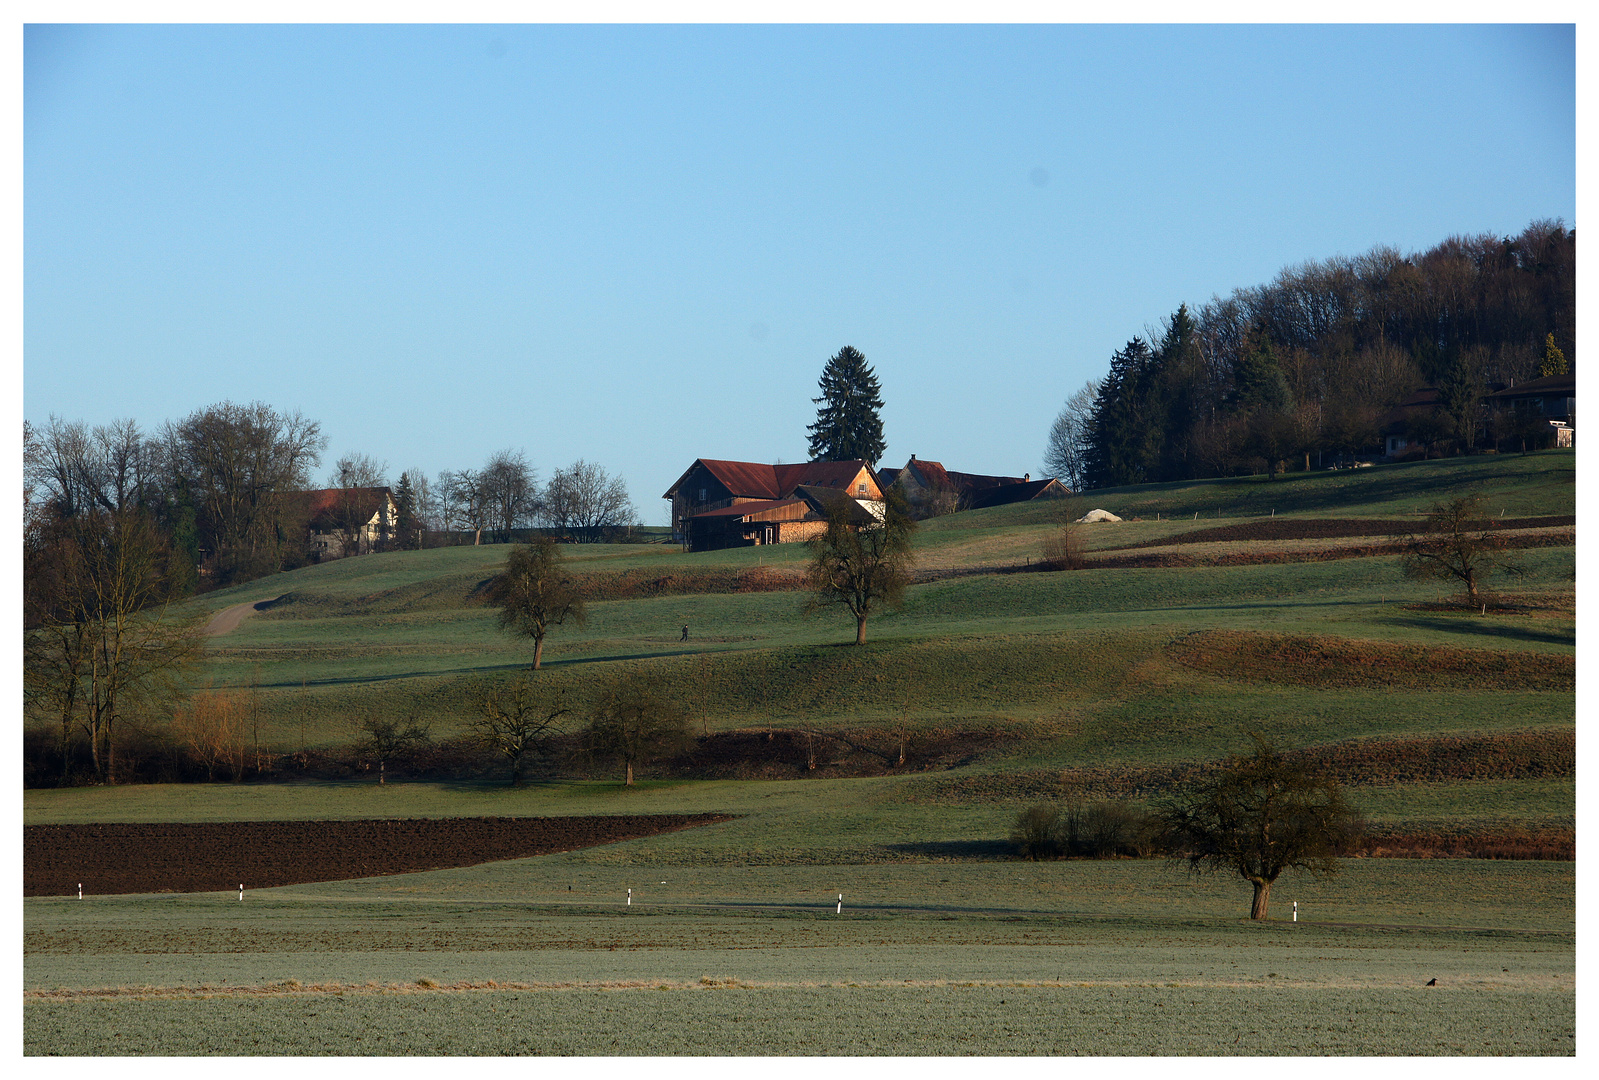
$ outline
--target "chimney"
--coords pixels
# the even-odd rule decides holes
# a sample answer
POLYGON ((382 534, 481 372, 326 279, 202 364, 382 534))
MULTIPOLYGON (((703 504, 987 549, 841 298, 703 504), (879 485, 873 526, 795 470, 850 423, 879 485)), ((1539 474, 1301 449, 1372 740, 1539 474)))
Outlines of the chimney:
POLYGON ((913 452, 910 456, 910 459, 913 463, 916 459, 916 456, 913 452))
POLYGON ((1024 482, 1030 482, 1030 472, 1024 474, 1024 482))

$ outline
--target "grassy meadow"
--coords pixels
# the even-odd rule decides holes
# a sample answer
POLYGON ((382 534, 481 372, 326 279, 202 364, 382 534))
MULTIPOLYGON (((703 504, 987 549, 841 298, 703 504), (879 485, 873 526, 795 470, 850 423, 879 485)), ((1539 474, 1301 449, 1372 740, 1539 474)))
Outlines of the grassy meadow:
MULTIPOLYGON (((1436 501, 1477 490, 1508 517, 1575 514, 1575 455, 1555 452, 1093 492, 1092 497, 963 513, 924 523, 916 536, 919 567, 948 575, 913 586, 901 610, 872 617, 863 649, 846 614, 803 615, 804 594, 781 584, 804 567, 805 549, 792 545, 690 554, 660 544, 572 546, 570 570, 596 593, 585 624, 552 631, 539 677, 586 703, 621 672, 653 672, 692 715, 696 733, 807 731, 857 739, 904 735, 912 749, 905 767, 847 776, 824 760, 813 778, 693 780, 643 770, 635 788, 595 776, 535 782, 320 780, 28 790, 27 824, 719 812, 737 816, 721 824, 571 853, 459 869, 227 894, 27 899, 24 904, 26 1054, 700 1054, 1569 1054, 1574 1052, 1574 864, 1563 861, 1357 858, 1331 881, 1284 877, 1267 924, 1250 924, 1243 881, 1190 877, 1157 861, 1024 863, 1011 858, 1005 837, 1018 810, 1077 776, 1113 784, 1157 770, 1218 760, 1256 729, 1284 748, 1398 747, 1348 786, 1351 799, 1377 827, 1462 833, 1575 829, 1574 767, 1509 753, 1463 769, 1448 747, 1575 731, 1575 548, 1522 549, 1522 577, 1494 579, 1506 602, 1482 615, 1451 606, 1448 586, 1404 579, 1395 556, 1176 568, 1022 572, 1063 518, 1097 506, 1134 520, 1083 528, 1087 548, 1100 552, 1257 517, 1415 519, 1436 501), (935 766, 918 747, 967 746, 935 766)), ((316 566, 201 597, 198 612, 274 599, 209 644, 201 684, 245 695, 264 748, 332 751, 352 743, 366 717, 421 717, 439 738, 466 731, 474 683, 510 679, 531 662, 531 644, 502 633, 479 597, 508 550, 491 545, 381 554, 316 566)), ((1228 552, 1269 550, 1267 541, 1234 541, 1228 552)))

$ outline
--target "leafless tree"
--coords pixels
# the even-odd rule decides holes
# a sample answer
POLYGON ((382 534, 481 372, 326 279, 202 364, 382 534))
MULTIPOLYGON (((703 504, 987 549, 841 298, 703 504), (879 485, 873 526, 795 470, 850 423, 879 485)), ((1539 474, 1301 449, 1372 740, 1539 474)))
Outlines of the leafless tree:
POLYGON ((24 480, 35 501, 48 504, 55 515, 68 516, 92 508, 117 511, 149 505, 158 495, 159 481, 156 447, 144 436, 134 420, 124 419, 92 428, 80 421, 66 421, 53 415, 43 430, 25 429, 24 480))
POLYGON ((381 786, 385 781, 386 762, 403 756, 413 747, 429 741, 430 733, 428 725, 413 718, 403 723, 396 719, 379 719, 371 716, 362 723, 362 730, 365 735, 359 748, 375 757, 379 765, 378 782, 381 786))
POLYGON ((534 642, 533 670, 540 668, 544 640, 551 628, 569 620, 581 624, 586 616, 584 602, 565 574, 560 547, 549 537, 538 537, 530 545, 519 545, 511 550, 504 572, 495 579, 488 592, 488 602, 500 609, 499 621, 502 628, 532 638, 534 642))
POLYGON ((258 568, 263 561, 275 568, 281 564, 287 547, 301 548, 300 529, 287 526, 285 493, 304 489, 326 443, 319 424, 295 412, 283 414, 260 402, 244 406, 226 402, 197 410, 184 419, 163 425, 161 439, 172 481, 195 506, 203 546, 216 557, 230 565, 258 568))
POLYGON ((507 449, 495 453, 477 474, 477 479, 489 518, 504 542, 511 542, 513 530, 531 524, 536 510, 538 492, 535 473, 522 451, 507 449))
POLYGON ((622 679, 602 694, 584 734, 584 749, 592 755, 619 761, 625 766, 625 786, 633 785, 636 765, 674 753, 690 742, 687 715, 671 700, 658 680, 642 676, 622 679))
POLYGON ((610 476, 600 465, 580 460, 565 468, 556 470, 543 492, 544 520, 546 524, 583 542, 597 542, 618 528, 631 524, 637 515, 623 478, 610 476))
POLYGON ((1480 592, 1489 577, 1498 571, 1519 576, 1523 569, 1508 556, 1508 540, 1503 532, 1494 528, 1483 508, 1483 495, 1471 494, 1437 504, 1431 510, 1422 531, 1407 538, 1401 560, 1406 577, 1454 582, 1465 590, 1468 603, 1474 607, 1485 602, 1480 592))
POLYGON ((56 517, 34 535, 24 558, 24 700, 56 717, 62 723, 64 744, 75 723, 87 737, 98 781, 116 782, 116 735, 126 722, 162 710, 182 693, 182 680, 199 656, 198 621, 173 609, 173 556, 169 544, 144 512, 91 509, 68 517, 56 517))
POLYGON ((1088 425, 1101 384, 1099 380, 1089 379, 1086 384, 1067 399, 1051 428, 1044 456, 1044 470, 1046 475, 1053 476, 1073 492, 1084 488, 1084 473, 1089 440, 1088 425))
POLYGON ((521 786, 523 768, 527 758, 547 753, 553 739, 560 731, 560 721, 571 712, 561 691, 549 691, 524 674, 505 685, 478 688, 475 692, 480 713, 472 726, 482 742, 505 757, 511 766, 511 786, 521 786))
POLYGON ((868 526, 850 520, 847 501, 841 501, 829 516, 825 531, 809 542, 811 554, 807 577, 813 594, 806 609, 813 612, 837 603, 846 607, 857 621, 856 645, 865 645, 865 625, 870 614, 884 606, 896 606, 902 599, 910 580, 914 557, 910 544, 916 525, 906 509, 903 496, 891 488, 882 521, 868 526))
POLYGON ((1294 867, 1320 879, 1335 875, 1340 870, 1339 857, 1361 832, 1360 814, 1346 801, 1339 786, 1301 761, 1281 754, 1257 734, 1250 733, 1256 747, 1252 754, 1232 756, 1225 770, 1164 801, 1159 810, 1163 834, 1159 843, 1172 858, 1184 860, 1195 871, 1234 871, 1254 886, 1251 919, 1266 919, 1272 886, 1283 871, 1294 867))
POLYGON ((447 470, 440 474, 438 485, 441 503, 445 510, 445 520, 447 528, 471 531, 474 535, 474 547, 481 544, 484 530, 491 527, 493 509, 488 490, 478 471, 462 470, 452 472, 447 470))
POLYGON ((387 474, 388 464, 363 453, 350 453, 339 457, 328 480, 329 487, 344 489, 371 488, 388 486, 387 474))

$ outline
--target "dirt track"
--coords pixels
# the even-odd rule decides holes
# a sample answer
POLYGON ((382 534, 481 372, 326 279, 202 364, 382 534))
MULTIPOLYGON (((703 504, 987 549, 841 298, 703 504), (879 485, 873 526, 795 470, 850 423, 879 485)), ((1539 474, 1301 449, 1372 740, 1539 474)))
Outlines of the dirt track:
POLYGON ((24 827, 24 895, 75 895, 80 881, 85 895, 157 892, 196 892, 268 887, 467 866, 491 861, 555 853, 731 820, 726 814, 544 818, 472 818, 351 821, 46 825, 24 827))
POLYGON ((219 636, 234 631, 244 618, 281 598, 281 596, 233 605, 218 612, 209 620, 204 629, 206 636, 219 636))

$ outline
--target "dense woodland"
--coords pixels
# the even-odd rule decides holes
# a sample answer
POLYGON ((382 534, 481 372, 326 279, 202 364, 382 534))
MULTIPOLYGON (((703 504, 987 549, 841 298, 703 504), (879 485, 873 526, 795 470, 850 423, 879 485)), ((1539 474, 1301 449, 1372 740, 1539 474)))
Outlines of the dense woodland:
POLYGON ((1418 255, 1380 246, 1361 256, 1314 261, 1285 269, 1269 284, 1240 290, 1195 309, 1181 306, 1156 333, 1133 338, 1110 358, 1109 372, 1071 396, 1050 435, 1045 468, 1075 489, 1313 467, 1318 458, 1371 454, 1379 444, 1383 416, 1420 387, 1438 388, 1441 406, 1427 421, 1427 440, 1445 452, 1471 451, 1506 437, 1479 404, 1485 392, 1545 375, 1575 371, 1575 232, 1559 221, 1537 221, 1516 237, 1453 237, 1418 255))

